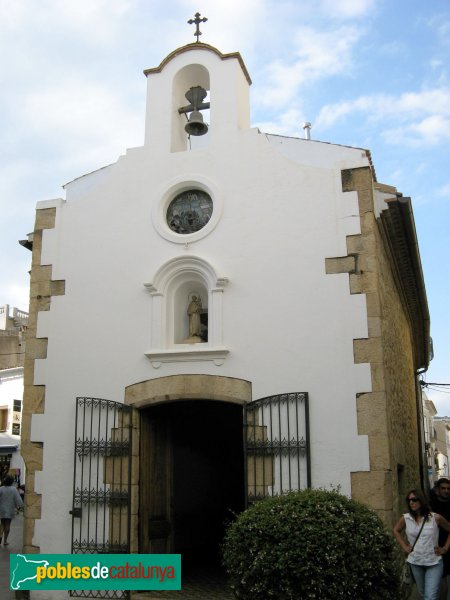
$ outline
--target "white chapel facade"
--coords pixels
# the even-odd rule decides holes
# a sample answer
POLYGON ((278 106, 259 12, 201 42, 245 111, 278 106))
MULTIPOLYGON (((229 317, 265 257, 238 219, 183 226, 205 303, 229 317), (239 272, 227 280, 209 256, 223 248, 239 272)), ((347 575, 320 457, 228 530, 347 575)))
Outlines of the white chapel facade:
POLYGON ((396 516, 404 485, 417 482, 421 472, 416 372, 428 364, 428 311, 417 249, 411 206, 394 188, 377 183, 369 151, 309 140, 265 134, 250 126, 249 75, 239 53, 226 54, 200 41, 175 50, 156 68, 147 70, 148 91, 144 146, 128 150, 116 163, 67 183, 64 198, 38 203, 33 243, 29 334, 26 351, 22 453, 27 461, 25 551, 47 553, 124 549, 133 552, 209 552, 218 545, 228 510, 241 510, 257 497, 304 487, 334 487, 373 506, 388 523, 396 516), (194 100, 209 103, 208 111, 200 110, 209 128, 196 145, 184 129, 193 107, 185 93, 198 88, 203 91, 194 100), (94 535, 86 518, 101 510, 104 533, 94 535), (198 535, 200 518, 210 533, 198 535))

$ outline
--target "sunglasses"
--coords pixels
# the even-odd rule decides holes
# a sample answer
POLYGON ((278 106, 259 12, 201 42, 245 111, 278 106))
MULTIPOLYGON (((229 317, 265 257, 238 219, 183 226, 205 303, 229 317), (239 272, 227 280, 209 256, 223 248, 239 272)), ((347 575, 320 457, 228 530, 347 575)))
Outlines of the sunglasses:
POLYGON ((415 497, 412 497, 408 498, 408 500, 409 503, 414 502, 420 502, 419 498, 415 497))

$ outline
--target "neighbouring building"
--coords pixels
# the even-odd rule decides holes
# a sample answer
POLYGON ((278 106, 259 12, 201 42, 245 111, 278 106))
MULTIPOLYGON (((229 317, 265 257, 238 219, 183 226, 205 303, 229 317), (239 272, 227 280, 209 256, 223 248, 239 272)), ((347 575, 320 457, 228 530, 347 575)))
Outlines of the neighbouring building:
POLYGON ((224 54, 208 44, 197 42, 174 50, 158 67, 146 70, 148 92, 144 146, 128 150, 116 163, 65 184, 65 198, 38 202, 33 240, 29 331, 26 347, 23 449, 27 464, 25 552, 179 552, 192 557, 216 556, 228 515, 260 497, 298 488, 340 486, 341 491, 372 506, 389 525, 398 516, 408 486, 423 484, 422 414, 417 372, 427 368, 429 357, 429 317, 411 203, 392 187, 378 182, 368 150, 266 133, 250 126, 250 76, 239 53, 224 54))
POLYGON ((20 448, 21 421, 24 378, 24 333, 27 327, 28 319, 28 313, 8 305, 0 306, 0 481, 7 474, 13 475, 18 484, 24 483, 24 462, 21 455, 20 448))
POLYGON ((435 416, 433 420, 433 423, 435 435, 435 445, 436 449, 435 454, 435 461, 437 473, 437 478, 442 477, 449 477, 450 475, 449 461, 450 451, 450 418, 446 416, 439 417, 435 416))
POLYGON ((434 420, 437 414, 436 408, 432 400, 429 399, 424 391, 422 391, 422 401, 424 421, 424 437, 426 458, 428 485, 429 489, 433 488, 434 484, 439 477, 439 468, 438 451, 436 447, 436 431, 434 425, 434 420))

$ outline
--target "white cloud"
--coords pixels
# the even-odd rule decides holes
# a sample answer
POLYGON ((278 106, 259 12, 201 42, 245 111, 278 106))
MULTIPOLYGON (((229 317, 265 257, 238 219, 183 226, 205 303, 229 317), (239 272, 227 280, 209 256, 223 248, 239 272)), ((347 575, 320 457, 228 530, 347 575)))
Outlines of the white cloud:
POLYGON ((350 114, 358 112, 368 112, 369 110, 373 110, 374 104, 380 102, 382 97, 380 96, 374 97, 363 96, 351 101, 347 101, 326 105, 322 108, 316 120, 316 126, 323 128, 327 128, 333 126, 338 121, 350 114))
POLYGON ((450 43, 450 20, 448 11, 445 13, 436 13, 432 15, 432 16, 425 20, 427 26, 433 30, 433 33, 436 37, 444 46, 448 46, 450 43))
POLYGON ((416 165, 416 172, 419 174, 426 173, 429 168, 429 164, 426 162, 421 162, 416 165))
POLYGON ((378 94, 371 96, 361 96, 354 100, 323 106, 316 121, 316 126, 323 129, 333 126, 337 122, 350 115, 363 112, 369 120, 383 121, 384 130, 380 132, 389 144, 406 144, 413 147, 423 144, 432 145, 450 139, 450 88, 439 88, 432 90, 425 90, 421 92, 407 92, 397 96, 382 94, 378 94))
POLYGON ((143 144, 144 120, 143 111, 137 111, 136 107, 128 105, 118 96, 117 91, 99 83, 78 79, 70 79, 59 83, 57 87, 36 90, 24 98, 21 105, 16 108, 20 110, 23 129, 22 135, 32 136, 38 144, 40 139, 43 146, 52 145, 56 154, 64 156, 64 160, 74 161, 73 166, 80 162, 88 164, 92 167, 101 166, 105 160, 111 162, 128 147, 143 144))
POLYGON ((20 158, 12 161, 3 161, 0 167, 0 188, 3 192, 0 196, 0 201, 1 213, 3 218, 17 218, 21 216, 22 204, 18 199, 22 200, 19 191, 24 181, 29 181, 37 174, 35 173, 36 165, 31 161, 20 158), (11 202, 11 198, 15 198, 15 202, 11 202))
POLYGON ((56 12, 59 18, 84 27, 94 18, 104 18, 110 16, 115 18, 121 17, 132 8, 133 4, 130 0, 92 0, 82 3, 78 0, 65 0, 63 3, 58 0, 47 0, 42 3, 49 11, 56 12))
POLYGON ((401 127, 387 129, 382 132, 383 137, 388 143, 398 145, 407 145, 411 147, 417 147, 425 145, 434 145, 450 139, 450 119, 439 115, 432 115, 421 120, 401 127))
MULTIPOLYGON (((181 0, 180 4, 185 6, 185 22, 193 18, 195 13, 199 11, 202 17, 206 17, 209 21, 200 24, 200 30, 202 34, 200 41, 210 44, 224 52, 241 51, 244 56, 253 52, 254 40, 260 36, 264 38, 270 34, 270 27, 276 30, 276 24, 271 17, 271 2, 266 0, 226 0, 210 0, 203 2, 204 6, 193 4, 192 0, 181 0)), ((189 25, 178 22, 174 24, 174 28, 182 32, 184 43, 194 42, 195 25, 189 25)))
POLYGON ((284 135, 289 136, 304 137, 303 125, 305 121, 305 118, 301 111, 293 108, 279 115, 276 122, 272 121, 266 121, 258 123, 258 127, 261 131, 273 134, 284 135))
POLYGON ((440 22, 438 28, 437 28, 439 36, 448 44, 449 40, 450 32, 450 20, 448 19, 440 22))
POLYGON ((429 61, 430 66, 433 71, 435 71, 442 68, 446 64, 440 59, 434 58, 429 61))
POLYGON ((438 189, 437 194, 440 197, 449 198, 450 200, 450 183, 447 183, 447 184, 443 186, 438 189))
POLYGON ((402 94, 396 103, 393 107, 393 112, 402 111, 406 111, 417 116, 423 113, 437 112, 443 115, 450 116, 450 88, 440 88, 442 89, 427 90, 420 92, 414 92, 402 94))
POLYGON ((407 92, 398 96, 379 94, 371 96, 361 96, 355 100, 328 105, 322 108, 318 118, 318 123, 324 127, 330 126, 340 119, 354 112, 364 112, 369 113, 371 117, 378 119, 395 117, 401 120, 406 120, 433 113, 437 113, 443 116, 450 116, 450 88, 440 88, 421 92, 407 92))
POLYGON ((0 17, 2 24, 7 30, 11 30, 18 29, 23 20, 26 16, 28 11, 26 6, 24 2, 12 2, 9 0, 0 0, 0 17))
POLYGON ((290 52, 291 60, 277 60, 270 63, 260 79, 265 82, 264 88, 259 91, 257 101, 263 106, 286 105, 295 98, 300 87, 306 85, 310 82, 333 75, 351 72, 353 61, 352 50, 362 34, 362 30, 349 26, 345 26, 329 31, 320 31, 313 28, 301 26, 297 29, 290 52))
POLYGON ((449 388, 442 388, 441 387, 442 391, 437 391, 437 389, 432 390, 426 387, 425 391, 428 398, 432 401, 436 408, 438 416, 450 416, 450 399, 449 388))
POLYGON ((361 29, 351 26, 345 26, 328 31, 322 31, 309 27, 302 27, 297 30, 296 35, 294 52, 305 73, 310 76, 317 77, 322 74, 326 75, 340 73, 347 69, 352 59, 351 52, 362 33, 361 29))
POLYGON ((111 40, 117 33, 121 20, 132 7, 132 2, 128 0, 89 0, 89 2, 81 2, 77 0, 46 0, 41 2, 36 14, 38 20, 44 23, 46 27, 52 28, 57 24, 58 28, 62 27, 68 31, 75 31, 84 38, 105 41, 111 40))
POLYGON ((321 0, 320 5, 321 10, 325 17, 343 19, 350 19, 365 17, 375 8, 375 0, 321 0))
POLYGON ((378 51, 380 55, 384 55, 390 60, 394 60, 398 61, 400 55, 404 56, 408 54, 408 47, 406 43, 401 40, 396 39, 388 41, 379 46, 378 51))
MULTIPOLYGON (((29 285, 20 285, 16 283, 8 284, 8 283, 2 288, 2 293, 3 297, 10 306, 18 308, 22 310, 28 311, 29 307, 29 285)), ((28 252, 26 249, 24 252, 28 252)))

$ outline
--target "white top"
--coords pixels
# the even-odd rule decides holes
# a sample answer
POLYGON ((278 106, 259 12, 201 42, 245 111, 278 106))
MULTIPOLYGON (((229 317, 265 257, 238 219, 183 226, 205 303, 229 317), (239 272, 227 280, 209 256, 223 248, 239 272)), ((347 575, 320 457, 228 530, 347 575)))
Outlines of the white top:
MULTIPOLYGON (((427 519, 417 542, 412 553, 407 557, 407 562, 418 565, 429 566, 434 565, 441 561, 443 557, 435 555, 435 549, 438 545, 438 541, 439 529, 436 520, 435 513, 431 513, 427 519)), ((410 545, 413 545, 418 535, 422 525, 423 519, 416 523, 415 519, 408 513, 403 515, 406 525, 406 536, 410 545)))

